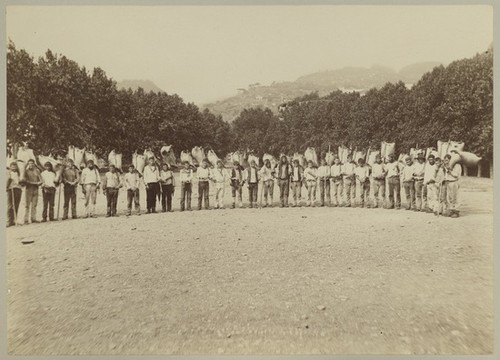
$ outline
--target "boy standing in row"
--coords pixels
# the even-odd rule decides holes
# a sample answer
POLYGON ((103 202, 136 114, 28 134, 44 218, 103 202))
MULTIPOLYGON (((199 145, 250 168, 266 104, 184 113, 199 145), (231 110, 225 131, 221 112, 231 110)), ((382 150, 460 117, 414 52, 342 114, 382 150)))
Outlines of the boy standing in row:
POLYGON ((347 162, 341 166, 341 174, 343 178, 343 187, 345 202, 345 207, 353 207, 356 196, 356 188, 355 175, 354 171, 356 166, 352 160, 352 156, 350 154, 347 158, 347 162))
POLYGON ((129 167, 129 172, 124 176, 124 180, 125 186, 127 190, 127 215, 131 215, 132 206, 132 202, 134 202, 134 207, 137 213, 137 215, 141 215, 140 210, 139 194, 140 174, 135 169, 134 165, 130 164, 129 167))
POLYGON ((339 157, 335 156, 334 160, 334 164, 330 167, 331 187, 332 196, 333 202, 333 206, 337 207, 342 205, 342 166, 339 157))
POLYGON ((109 164, 109 171, 106 173, 102 183, 103 193, 106 197, 107 201, 107 210, 106 217, 117 216, 117 202, 119 190, 122 186, 119 174, 117 173, 116 168, 114 164, 109 164))
POLYGON ((239 202, 239 207, 241 208, 243 207, 242 200, 242 190, 244 183, 242 169, 238 161, 234 161, 233 165, 233 169, 231 171, 231 180, 232 200, 233 198, 232 205, 233 210, 236 205, 237 197, 239 202))
POLYGON ((86 218, 95 217, 94 213, 95 211, 96 197, 97 189, 100 184, 100 177, 99 173, 95 167, 93 160, 87 160, 87 167, 83 170, 81 175, 80 182, 82 186, 82 191, 85 196, 86 218))
POLYGON ((316 170, 313 166, 313 163, 310 159, 307 163, 307 167, 304 171, 304 177, 307 185, 308 197, 308 202, 307 206, 315 206, 316 194, 317 178, 317 174, 316 170))
POLYGON ((198 210, 201 210, 203 201, 204 201, 205 210, 209 210, 209 181, 211 177, 210 170, 208 167, 208 164, 206 160, 203 160, 200 167, 197 169, 196 174, 198 181, 198 210))
POLYGON ((224 198, 226 179, 227 177, 222 160, 218 160, 216 165, 216 169, 212 173, 212 180, 214 181, 216 190, 216 199, 215 197, 216 205, 216 209, 224 209, 224 198))
POLYGON ((381 159, 381 154, 376 154, 375 161, 372 165, 373 193, 373 203, 374 208, 383 207, 385 198, 385 184, 387 171, 381 159))
POLYGON ((370 189, 370 166, 365 165, 365 161, 362 157, 358 161, 358 165, 355 170, 355 175, 360 184, 360 207, 365 207, 365 197, 366 199, 366 205, 369 209, 370 205, 370 201, 369 197, 370 189))
POLYGON ((24 178, 22 182, 25 184, 25 208, 24 223, 28 225, 28 220, 30 216, 30 210, 31 212, 31 223, 36 223, 37 206, 39 194, 39 186, 43 184, 43 182, 40 171, 37 168, 33 159, 28 159, 26 167, 24 174, 24 178))
POLYGON ((258 185, 259 179, 258 170, 256 166, 256 163, 253 159, 250 163, 250 167, 247 171, 247 178, 249 193, 249 206, 250 208, 257 207, 258 189, 258 185))
POLYGON ((273 168, 272 170, 270 159, 266 159, 264 162, 264 166, 260 169, 259 174, 261 179, 263 183, 263 193, 265 200, 264 208, 268 206, 272 207, 273 201, 274 179, 275 172, 273 168))
POLYGON ((190 165, 188 161, 184 161, 184 167, 180 171, 181 193, 181 198, 180 203, 181 207, 181 211, 185 210, 187 205, 187 210, 191 212, 191 203, 192 185, 193 173, 190 165))
POLYGON ((319 179, 320 201, 320 206, 325 206, 325 199, 328 207, 331 203, 330 192, 330 182, 331 170, 327 163, 325 159, 321 159, 321 165, 317 171, 317 175, 319 179))
POLYGON ((71 209, 72 219, 77 219, 76 206, 77 197, 76 194, 77 185, 80 180, 79 172, 74 163, 72 159, 68 159, 67 167, 66 165, 62 171, 62 182, 64 186, 64 196, 63 215, 62 220, 68 219, 70 202, 71 204, 71 209))

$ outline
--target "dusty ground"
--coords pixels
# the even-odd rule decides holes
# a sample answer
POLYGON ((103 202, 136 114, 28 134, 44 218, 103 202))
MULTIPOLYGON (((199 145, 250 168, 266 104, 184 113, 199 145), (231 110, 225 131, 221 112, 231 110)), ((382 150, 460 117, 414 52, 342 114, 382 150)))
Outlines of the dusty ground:
MULTIPOLYGON (((250 209, 199 211, 112 218, 82 219, 7 228, 8 294, 8 353, 26 355, 143 354, 485 354, 493 351, 493 237, 492 182, 488 179, 463 178, 462 218, 452 219, 401 210, 326 208, 250 209), (21 239, 34 239, 34 244, 22 245, 21 239)), ((104 197, 100 193, 98 208, 104 214, 104 197)), ((123 210, 125 197, 122 192, 119 209, 123 210)))

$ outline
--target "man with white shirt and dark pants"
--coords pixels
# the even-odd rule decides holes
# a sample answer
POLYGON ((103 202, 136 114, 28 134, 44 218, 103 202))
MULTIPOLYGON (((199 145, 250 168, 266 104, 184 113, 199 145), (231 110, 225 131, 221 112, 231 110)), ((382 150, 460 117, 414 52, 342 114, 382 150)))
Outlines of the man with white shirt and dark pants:
POLYGON ((382 208, 384 204, 385 196, 385 181, 387 172, 385 166, 381 160, 381 155, 377 154, 375 158, 375 162, 371 166, 372 171, 373 187, 373 198, 374 208, 380 207, 382 208))
POLYGON ((102 186, 103 190, 103 194, 106 196, 107 202, 107 212, 106 217, 117 216, 117 202, 119 190, 122 186, 121 180, 114 164, 109 164, 109 171, 105 175, 102 186))
POLYGON ((206 160, 203 160, 201 166, 197 169, 196 174, 198 181, 198 210, 201 210, 203 201, 204 201, 205 209, 209 211, 209 181, 211 177, 210 170, 208 167, 208 164, 206 160))
POLYGON ((345 202, 345 207, 354 207, 355 203, 356 195, 356 180, 354 171, 356 165, 352 160, 352 156, 348 156, 346 163, 342 165, 341 170, 341 174, 343 178, 343 187, 345 202))
POLYGON ((80 178, 80 182, 82 186, 82 190, 85 196, 86 218, 95 217, 94 213, 95 209, 97 190, 101 182, 100 177, 98 170, 94 166, 94 162, 91 160, 87 160, 87 167, 83 170, 80 178))
POLYGON ((342 166, 339 157, 335 156, 334 163, 330 168, 331 189, 332 205, 336 207, 342 205, 342 166))
POLYGON ((148 160, 148 165, 145 166, 143 172, 143 179, 145 184, 147 196, 147 213, 156 213, 156 198, 159 193, 160 187, 159 183, 160 177, 159 169, 155 163, 154 157, 150 157, 148 160))
POLYGON ((259 181, 258 170, 256 166, 256 163, 253 159, 250 163, 250 168, 248 168, 247 173, 248 177, 247 182, 248 180, 249 198, 249 206, 250 208, 257 207, 258 184, 259 181))
POLYGON ((386 174, 388 185, 388 196, 389 202, 388 209, 401 209, 401 194, 400 171, 400 167, 393 154, 388 155, 388 163, 385 165, 387 173, 386 174))

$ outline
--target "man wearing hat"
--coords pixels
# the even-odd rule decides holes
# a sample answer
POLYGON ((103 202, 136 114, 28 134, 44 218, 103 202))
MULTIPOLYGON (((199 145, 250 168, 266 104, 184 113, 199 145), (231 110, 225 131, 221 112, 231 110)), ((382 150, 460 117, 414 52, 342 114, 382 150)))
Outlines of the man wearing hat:
POLYGON ((415 204, 414 211, 426 211, 423 207, 423 189, 424 185, 425 163, 425 157, 423 152, 419 152, 416 157, 417 161, 413 165, 413 175, 415 191, 415 204))
POLYGON ((81 175, 80 182, 82 186, 82 190, 85 196, 86 218, 95 217, 95 209, 97 189, 101 182, 99 173, 97 169, 95 168, 93 160, 87 160, 87 167, 83 170, 81 175))

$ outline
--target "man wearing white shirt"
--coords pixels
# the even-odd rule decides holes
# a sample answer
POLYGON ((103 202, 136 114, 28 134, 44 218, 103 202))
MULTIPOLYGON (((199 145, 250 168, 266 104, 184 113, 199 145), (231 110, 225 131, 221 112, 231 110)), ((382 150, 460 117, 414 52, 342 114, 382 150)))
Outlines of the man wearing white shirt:
POLYGON ((331 192, 333 203, 332 205, 336 207, 342 205, 342 166, 339 157, 335 156, 334 163, 330 168, 331 188, 331 192))
POLYGON ((369 195, 370 191, 370 182, 369 178, 370 174, 370 167, 365 164, 365 160, 361 157, 358 162, 358 166, 355 169, 355 175, 357 180, 359 180, 360 186, 360 206, 363 207, 365 206, 365 197, 366 199, 366 205, 369 209, 370 205, 369 195))
POLYGON ((160 187, 159 183, 160 179, 159 168, 156 166, 154 157, 150 157, 148 160, 148 165, 145 166, 143 172, 143 177, 146 188, 147 196, 147 213, 156 213, 156 198, 159 193, 160 187))
POLYGON ((82 186, 82 190, 85 196, 86 218, 94 217, 97 190, 101 182, 99 172, 94 166, 93 160, 87 160, 87 167, 83 170, 80 178, 80 182, 82 186))
POLYGON ((444 172, 444 185, 446 188, 446 195, 447 193, 446 201, 447 207, 449 211, 449 216, 453 218, 459 218, 458 190, 459 192, 459 181, 462 171, 461 165, 457 161, 452 167, 450 163, 451 159, 451 155, 447 154, 444 158, 443 166, 444 172))
POLYGON ((436 176, 437 168, 435 162, 435 156, 431 154, 428 158, 428 161, 425 166, 424 175, 424 179, 423 181, 424 185, 427 189, 427 198, 428 204, 424 204, 424 209, 428 212, 433 212, 433 210, 438 208, 438 198, 437 200, 438 195, 436 181, 436 176))
POLYGON ((293 207, 300 205, 301 191, 303 174, 303 170, 302 166, 300 166, 299 162, 297 159, 293 160, 293 165, 291 168, 291 182, 293 198, 294 204, 293 202, 293 207))
POLYGON ((191 211, 191 205, 192 183, 193 173, 189 162, 185 160, 184 164, 184 168, 181 169, 179 179, 181 183, 181 202, 180 200, 181 211, 183 211, 187 208, 188 211, 191 211))
POLYGON ((201 210, 203 201, 204 201, 205 209, 209 211, 209 181, 211 177, 210 170, 206 161, 203 159, 201 166, 197 169, 196 174, 198 181, 198 210, 201 210))
POLYGON ((346 163, 342 165, 341 169, 341 173, 343 178, 343 186, 345 202, 345 207, 353 207, 356 196, 356 183, 354 171, 355 167, 355 163, 352 160, 352 156, 348 156, 346 163))
POLYGON ((117 173, 116 168, 114 164, 109 164, 109 171, 105 175, 102 186, 103 190, 103 194, 106 196, 107 202, 107 210, 106 217, 117 216, 117 202, 119 190, 122 186, 119 174, 117 173))
POLYGON ((325 206, 325 199, 326 197, 326 202, 329 207, 331 201, 330 196, 330 168, 327 164, 325 159, 322 159, 319 167, 317 171, 317 175, 319 180, 320 198, 320 206, 325 206))
POLYGON ((377 154, 375 158, 375 162, 371 166, 372 170, 373 188, 373 198, 374 208, 383 207, 384 202, 385 198, 385 182, 387 171, 381 159, 381 155, 377 154))
POLYGON ((419 153, 417 156, 417 162, 413 164, 413 175, 415 191, 415 195, 416 201, 414 211, 425 211, 425 208, 423 208, 423 194, 425 166, 425 158, 423 153, 419 153))
POLYGON ((212 180, 215 184, 216 192, 216 209, 224 209, 224 199, 225 187, 227 176, 222 160, 218 160, 216 166, 218 167, 211 172, 212 176, 212 180))
POLYGON ((388 162, 385 167, 386 167, 386 175, 388 183, 388 189, 389 209, 400 209, 401 205, 401 193, 400 172, 400 168, 393 154, 388 154, 388 162))
POLYGON ((124 175, 124 183, 127 190, 127 215, 131 215, 132 206, 132 202, 134 202, 134 206, 138 216, 140 213, 139 190, 140 179, 140 175, 135 169, 134 165, 130 164, 129 167, 129 172, 124 175))
POLYGON ((403 187, 405 192, 406 200, 406 210, 415 209, 416 206, 415 201, 415 187, 413 175, 414 171, 413 170, 414 166, 411 158, 407 157, 405 161, 406 163, 402 171, 402 179, 403 187))
POLYGON ((248 178, 247 179, 248 186, 249 192, 249 206, 250 208, 257 207, 258 187, 259 178, 258 175, 258 170, 256 166, 256 163, 253 159, 250 163, 250 168, 248 168, 247 173, 248 178))
POLYGON ((262 180, 263 184, 263 194, 265 201, 264 207, 271 206, 272 208, 273 201, 274 179, 274 169, 272 169, 271 163, 269 159, 264 160, 264 166, 260 169, 259 174, 262 180))

